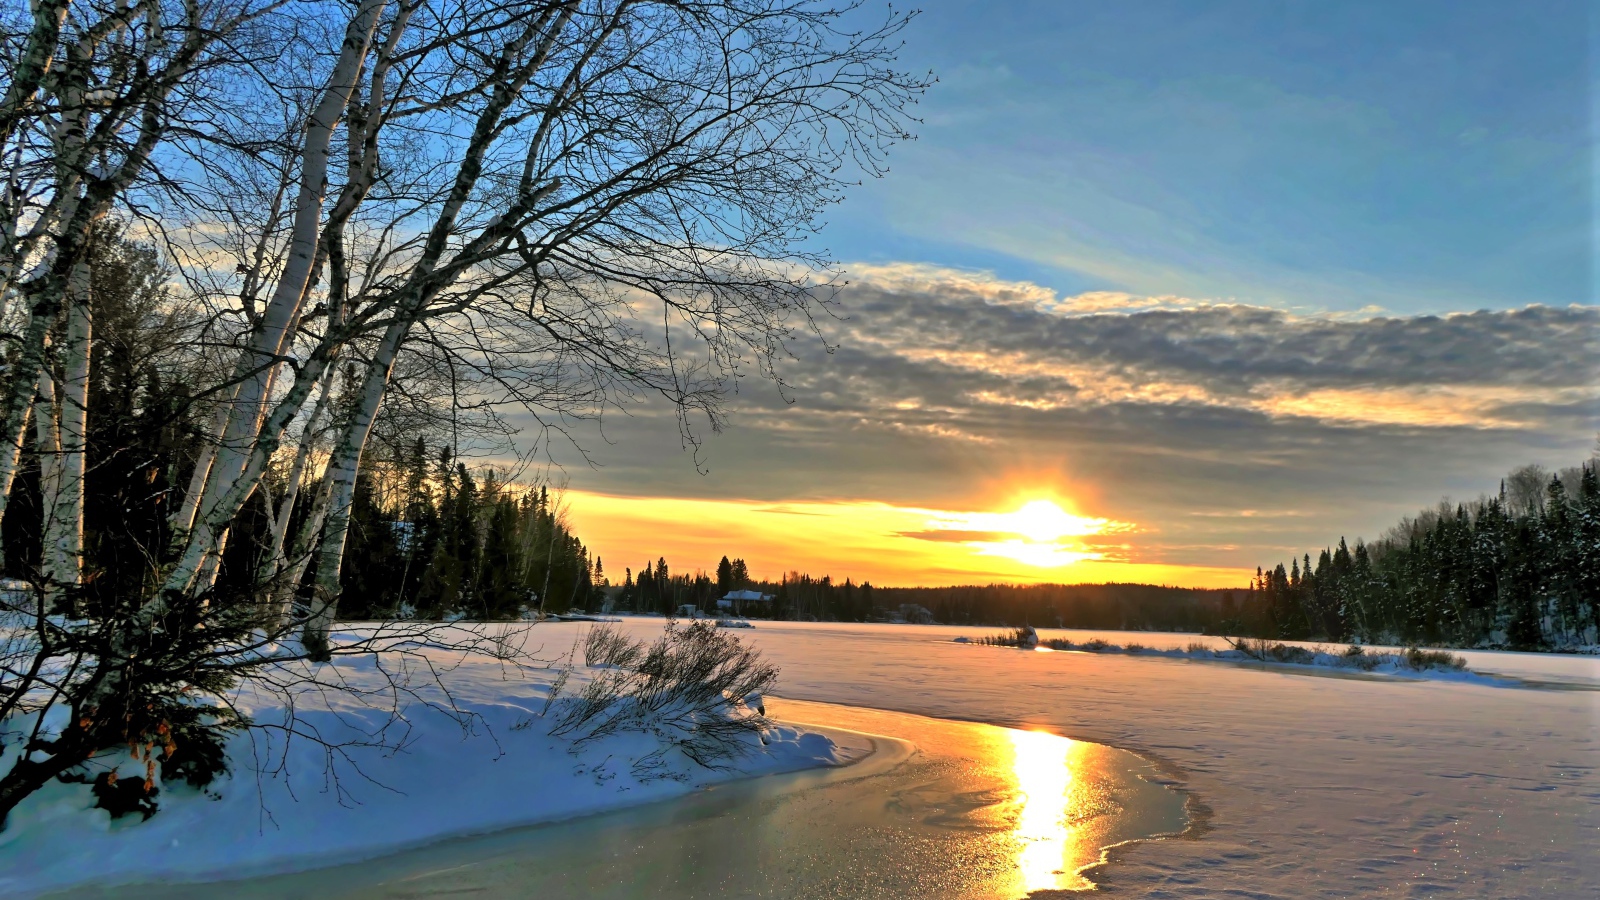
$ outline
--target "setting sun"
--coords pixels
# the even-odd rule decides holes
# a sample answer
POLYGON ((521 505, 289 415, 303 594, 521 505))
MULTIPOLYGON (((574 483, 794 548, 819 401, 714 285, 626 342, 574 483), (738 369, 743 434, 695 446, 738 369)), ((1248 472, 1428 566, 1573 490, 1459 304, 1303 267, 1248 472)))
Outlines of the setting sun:
POLYGON ((1078 537, 1103 533, 1115 524, 1106 519, 1086 517, 1069 514, 1053 501, 1045 499, 1034 499, 1013 512, 1005 513, 976 512, 955 514, 930 523, 933 527, 995 532, 1019 536, 1038 543, 1054 542, 1064 537, 1078 537))
POLYGON ((982 556, 1004 558, 1038 569, 1056 569, 1087 561, 1104 559, 1104 553, 1086 544, 1082 539, 1110 533, 1134 530, 1132 524, 1069 513, 1053 500, 1039 498, 1028 501, 1013 512, 982 512, 938 513, 926 523, 930 528, 948 535, 982 556))

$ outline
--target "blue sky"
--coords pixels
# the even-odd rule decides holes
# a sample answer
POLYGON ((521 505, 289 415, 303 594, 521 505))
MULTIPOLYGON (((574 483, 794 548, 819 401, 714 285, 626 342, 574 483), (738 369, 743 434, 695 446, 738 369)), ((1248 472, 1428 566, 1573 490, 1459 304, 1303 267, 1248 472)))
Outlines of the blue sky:
POLYGON ((921 140, 896 150, 889 178, 867 184, 834 213, 821 241, 842 261, 914 261, 991 270, 1001 277, 1030 280, 1068 294, 1105 289, 1257 303, 1307 311, 1353 311, 1372 304, 1400 314, 1592 301, 1591 8, 1585 3, 1093 3, 932 1, 907 35, 906 66, 940 78, 922 105, 921 140))

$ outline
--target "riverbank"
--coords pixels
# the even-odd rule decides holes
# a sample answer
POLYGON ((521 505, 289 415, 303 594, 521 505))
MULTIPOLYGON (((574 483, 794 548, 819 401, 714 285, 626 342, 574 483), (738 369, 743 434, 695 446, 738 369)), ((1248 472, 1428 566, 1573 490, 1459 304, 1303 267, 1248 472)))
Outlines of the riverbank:
POLYGON ((1104 863, 1107 848, 1195 830, 1182 794, 1172 791, 1149 762, 1122 750, 1075 741, 1052 734, 890 712, 768 698, 768 712, 801 729, 826 733, 842 746, 869 741, 875 752, 847 766, 745 779, 675 799, 581 819, 453 841, 333 869, 222 884, 190 886, 135 886, 114 892, 120 900, 184 900, 223 895, 241 900, 305 896, 368 900, 465 895, 493 900, 519 900, 526 897, 685 900, 730 896, 791 900, 908 897, 936 900, 1036 896, 1093 886, 1084 872, 1104 863))
MULTIPOLYGON (((236 736, 228 746, 232 772, 202 793, 182 785, 159 785, 159 811, 145 822, 136 813, 115 821, 92 804, 87 784, 52 784, 23 803, 0 835, 0 896, 21 897, 70 888, 142 882, 205 881, 330 866, 443 840, 659 801, 737 779, 847 763, 869 752, 871 745, 779 724, 721 770, 705 769, 675 752, 660 755, 663 741, 648 732, 624 731, 581 745, 548 732, 564 707, 596 673, 583 665, 514 671, 493 658, 440 655, 426 660, 432 670, 401 673, 400 716, 392 716, 396 672, 380 672, 371 658, 341 658, 316 672, 318 681, 355 689, 330 693, 310 685, 296 694, 294 733, 284 732, 285 708, 244 694, 238 704, 262 727, 236 736), (436 672, 448 691, 447 697, 432 680, 436 672)), ((580 625, 536 626, 526 636, 562 655, 580 633, 580 625)), ((144 764, 126 758, 118 771, 126 777, 144 777, 144 764)))

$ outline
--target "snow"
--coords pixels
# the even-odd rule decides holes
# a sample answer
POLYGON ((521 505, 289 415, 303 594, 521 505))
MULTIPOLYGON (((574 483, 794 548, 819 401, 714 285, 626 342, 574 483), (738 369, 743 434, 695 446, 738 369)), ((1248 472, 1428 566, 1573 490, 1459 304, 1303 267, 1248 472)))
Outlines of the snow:
MULTIPOLYGON (((1036 728, 1132 750, 1157 761, 1211 810, 1196 839, 1156 841, 1120 848, 1096 877, 1105 887, 1131 895, 1163 898, 1508 897, 1595 898, 1600 889, 1600 658, 1465 651, 1470 670, 1581 689, 1537 689, 1510 682, 1320 677, 1305 668, 1230 665, 1144 655, 1030 652, 953 643, 997 630, 932 626, 765 622, 746 639, 783 668, 779 695, 1036 728)), ((1040 630, 1041 636, 1180 649, 1195 641, 1225 649, 1223 640, 1188 635, 1040 630)), ((648 634, 647 622, 624 625, 648 634)))
MULTIPOLYGON (((1143 642, 1144 633, 1130 633, 1122 637, 1124 644, 1112 643, 1104 637, 1077 640, 1065 639, 1046 640, 1043 647, 1036 632, 1028 627, 1020 639, 1020 646, 986 645, 992 649, 1015 649, 1045 652, 1120 653, 1132 655, 1286 668, 1292 670, 1326 670, 1354 677, 1435 679, 1495 684, 1512 684, 1526 680, 1511 676, 1487 674, 1425 660, 1419 668, 1408 663, 1403 651, 1368 647, 1354 657, 1338 647, 1289 641, 1288 646, 1303 648, 1306 652, 1304 661, 1264 658, 1266 654, 1233 648, 1216 649, 1193 640, 1183 648, 1146 646, 1143 642)), ((966 636, 956 636, 952 643, 976 643, 966 636)), ((1452 654, 1457 660, 1464 661, 1460 654, 1452 654)))
MULTIPOLYGON (((1027 652, 953 642, 999 628, 765 622, 740 636, 783 668, 778 696, 1038 728, 1132 750, 1151 759, 1208 810, 1188 837, 1120 847, 1094 877, 1113 892, 1158 898, 1597 897, 1600 886, 1600 658, 1464 651, 1476 680, 1326 677, 1307 667, 1243 665, 1141 654, 1027 652)), ((386 787, 346 776, 344 803, 322 784, 323 761, 304 747, 289 753, 294 795, 280 777, 263 780, 264 812, 247 771, 225 786, 222 801, 163 793, 164 810, 147 823, 108 823, 102 810, 86 811, 82 788, 61 788, 22 811, 28 826, 0 832, 0 896, 97 880, 230 876, 365 857, 434 839, 679 795, 720 776, 679 768, 694 780, 638 781, 625 763, 651 747, 640 735, 626 736, 576 756, 536 728, 514 729, 543 706, 547 682, 504 680, 498 667, 474 663, 451 673, 464 705, 485 718, 469 735, 441 714, 418 709, 406 751, 363 759, 363 769, 386 787)), ((788 728, 743 771, 762 772, 835 761, 852 752, 788 728)), ((1181 650, 1194 641, 1225 650, 1224 640, 1191 635, 1039 629, 1042 637, 1181 650)), ((343 707, 314 716, 330 731, 377 724, 371 711, 343 707)), ((546 645, 561 653, 588 625, 546 622, 533 630, 546 645)), ((659 635, 663 620, 629 617, 619 627, 638 639, 659 635)))
MULTIPOLYGON (((331 755, 316 743, 269 730, 240 735, 231 746, 234 774, 214 786, 221 799, 211 799, 182 784, 161 787, 158 814, 142 823, 136 815, 113 822, 105 811, 91 808, 87 785, 53 784, 22 803, 0 835, 0 896, 17 897, 92 883, 198 880, 309 868, 369 857, 449 837, 553 820, 674 797, 726 779, 841 763, 868 752, 864 743, 838 745, 822 734, 779 726, 727 771, 712 772, 676 755, 667 768, 640 778, 630 765, 659 746, 651 735, 627 732, 573 749, 571 742, 546 734, 564 700, 540 717, 557 672, 552 668, 524 677, 485 657, 436 656, 459 712, 447 713, 425 676, 412 679, 419 696, 408 702, 404 721, 391 722, 383 698, 305 692, 298 698, 300 722, 335 743, 382 736, 399 751, 357 746, 331 755)), ((385 683, 369 657, 340 658, 324 676, 376 691, 385 683)), ((563 653, 588 625, 537 625, 531 632, 556 654, 563 653)), ((258 723, 281 721, 282 709, 259 698, 241 698, 258 723)), ((563 697, 577 693, 588 676, 580 664, 565 685, 563 697)), ((119 774, 143 779, 145 765, 123 756, 119 774)))

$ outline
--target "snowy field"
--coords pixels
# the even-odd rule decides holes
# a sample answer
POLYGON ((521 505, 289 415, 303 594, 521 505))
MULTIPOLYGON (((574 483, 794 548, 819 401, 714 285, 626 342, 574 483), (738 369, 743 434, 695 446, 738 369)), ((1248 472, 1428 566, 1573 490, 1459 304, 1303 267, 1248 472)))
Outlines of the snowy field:
MULTIPOLYGON (((1126 847, 1097 877, 1110 892, 1149 897, 1328 898, 1343 897, 1600 898, 1600 657, 1468 652, 1469 669, 1580 688, 1541 689, 1456 681, 1320 675, 1301 669, 1105 654, 1032 652, 951 643, 1000 629, 762 622, 740 635, 781 665, 783 696, 1052 729, 1062 734, 1134 750, 1164 762, 1213 812, 1199 839, 1158 841, 1126 847)), ((1109 642, 1180 648, 1203 637, 1101 632, 1109 642)), ((661 620, 629 619, 625 627, 641 636, 659 628, 661 620)), ((1040 634, 1083 641, 1097 633, 1049 629, 1040 634)))
MULTIPOLYGON (((368 697, 303 690, 298 699, 301 736, 286 744, 279 731, 259 730, 237 737, 231 747, 233 775, 214 786, 221 799, 211 799, 182 784, 161 786, 160 811, 146 822, 135 814, 113 822, 103 810, 90 808, 88 786, 53 784, 23 802, 0 834, 0 897, 20 897, 93 883, 210 880, 317 867, 371 857, 448 837, 548 821, 675 797, 715 781, 837 763, 868 753, 867 745, 781 727, 768 733, 765 746, 751 737, 749 751, 731 771, 711 772, 672 752, 663 765, 642 773, 631 765, 660 747, 656 740, 638 732, 618 734, 574 749, 570 741, 546 734, 563 701, 543 716, 555 669, 520 674, 488 658, 430 653, 453 695, 453 707, 432 688, 429 674, 413 658, 404 718, 394 721, 384 679, 366 657, 340 658, 322 678, 369 690, 368 697), (331 749, 305 738, 312 732, 343 748, 331 749), (379 741, 399 751, 353 745, 379 741)), ((551 660, 571 649, 581 631, 577 625, 543 625, 527 636, 551 660)), ((281 721, 281 706, 240 698, 258 723, 281 721)), ((575 694, 594 671, 578 665, 561 697, 575 694)), ((124 757, 119 774, 143 779, 145 764, 124 757)), ((0 753, 0 765, 9 768, 13 756, 0 753)))

